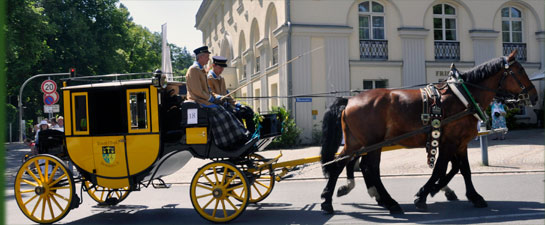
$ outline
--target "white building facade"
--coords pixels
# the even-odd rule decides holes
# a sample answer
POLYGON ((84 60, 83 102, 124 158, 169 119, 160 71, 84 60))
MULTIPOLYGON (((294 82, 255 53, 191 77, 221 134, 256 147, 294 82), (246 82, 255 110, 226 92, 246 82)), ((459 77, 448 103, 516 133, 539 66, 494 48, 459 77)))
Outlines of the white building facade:
MULTIPOLYGON (((229 66, 224 72, 228 89, 233 90, 245 84, 235 95, 253 107, 255 111, 266 112, 273 106, 285 106, 294 113, 297 125, 303 130, 302 141, 310 141, 313 129, 319 130, 324 111, 332 99, 320 97, 288 97, 315 93, 338 92, 386 87, 390 88, 437 82, 447 77, 451 62, 461 71, 465 71, 490 59, 510 53, 514 49, 518 50, 517 59, 523 64, 529 76, 545 68, 545 5, 542 0, 229 0, 204 0, 196 15, 196 28, 203 32, 203 44, 208 45, 213 55, 227 56, 229 66), (266 96, 280 96, 277 98, 258 98, 266 96)), ((517 117, 528 122, 534 122, 536 118, 532 110, 526 109, 517 117)), ((535 82, 539 94, 543 95, 543 83, 535 82)), ((347 92, 336 95, 351 95, 347 92)))

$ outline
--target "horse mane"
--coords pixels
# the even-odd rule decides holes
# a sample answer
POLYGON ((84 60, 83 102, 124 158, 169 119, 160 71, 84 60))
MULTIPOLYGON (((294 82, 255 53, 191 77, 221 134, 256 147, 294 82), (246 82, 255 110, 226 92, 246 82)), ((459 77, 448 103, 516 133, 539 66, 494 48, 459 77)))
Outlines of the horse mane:
POLYGON ((475 67, 468 71, 461 73, 462 78, 467 82, 474 83, 481 81, 485 79, 490 76, 494 75, 502 70, 503 66, 503 61, 502 57, 497 57, 499 58, 492 59, 475 67))

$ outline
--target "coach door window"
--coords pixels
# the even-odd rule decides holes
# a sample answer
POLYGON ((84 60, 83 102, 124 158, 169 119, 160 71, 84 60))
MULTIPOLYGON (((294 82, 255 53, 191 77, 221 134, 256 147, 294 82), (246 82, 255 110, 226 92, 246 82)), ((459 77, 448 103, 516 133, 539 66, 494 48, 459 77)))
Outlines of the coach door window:
POLYGON ((150 127, 149 120, 150 122, 149 107, 149 97, 147 89, 136 89, 132 90, 127 90, 128 111, 129 121, 129 133, 135 133, 150 132, 150 127))
POLYGON ((73 125, 74 129, 74 134, 77 135, 88 135, 89 133, 88 109, 87 93, 74 93, 72 96, 73 106, 72 110, 72 114, 74 115, 73 125))

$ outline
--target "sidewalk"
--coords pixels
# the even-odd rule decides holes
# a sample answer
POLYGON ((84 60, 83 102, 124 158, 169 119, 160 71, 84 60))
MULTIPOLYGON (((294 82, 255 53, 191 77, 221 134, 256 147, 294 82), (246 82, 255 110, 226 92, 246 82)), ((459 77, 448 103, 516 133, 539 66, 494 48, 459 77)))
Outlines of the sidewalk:
MULTIPOLYGON (((540 129, 510 131, 506 136, 506 140, 493 140, 489 137, 488 156, 489 166, 482 165, 481 151, 479 141, 472 141, 468 147, 468 152, 472 173, 506 173, 545 172, 545 131, 540 129)), ((424 148, 402 149, 382 153, 381 176, 407 176, 430 175, 432 171, 426 164, 426 152, 424 148)), ((5 173, 7 183, 14 177, 21 163, 21 157, 30 151, 26 146, 20 143, 5 144, 6 152, 6 164, 5 173)), ((295 149, 262 151, 258 153, 268 158, 276 157, 282 150, 283 155, 278 162, 282 162, 297 159, 319 156, 320 147, 314 146, 295 149)), ((182 169, 171 175, 163 178, 168 183, 189 183, 198 169, 198 168, 212 161, 193 158, 182 169)), ((288 174, 293 176, 288 180, 301 179, 323 179, 320 162, 300 166, 303 168, 288 174)), ((360 176, 359 171, 355 176, 360 176)), ((342 177, 346 176, 343 171, 342 177)))
MULTIPOLYGON (((482 165, 482 156, 479 141, 473 140, 468 147, 468 155, 472 173, 509 173, 532 172, 545 172, 545 131, 542 129, 532 129, 530 130, 522 130, 510 131, 506 136, 506 140, 492 140, 488 137, 488 158, 489 166, 482 165)), ((381 160, 381 176, 404 176, 431 175, 432 170, 426 165, 427 155, 425 148, 416 148, 414 149, 402 149, 391 151, 383 152, 381 160)), ((321 147, 316 146, 294 149, 282 150, 269 150, 258 153, 268 158, 272 158, 278 155, 282 151, 283 156, 280 158, 279 162, 310 157, 319 156, 321 147)), ((170 183, 189 183, 193 176, 200 167, 212 160, 204 160, 193 158, 182 169, 175 173, 164 178, 165 182, 170 183)), ((320 162, 311 164, 304 165, 302 169, 288 173, 294 176, 287 180, 300 179, 320 179, 324 178, 322 172, 320 162)), ((346 177, 344 171, 340 177, 346 177)), ((361 173, 357 172, 356 176, 361 176, 361 173)))

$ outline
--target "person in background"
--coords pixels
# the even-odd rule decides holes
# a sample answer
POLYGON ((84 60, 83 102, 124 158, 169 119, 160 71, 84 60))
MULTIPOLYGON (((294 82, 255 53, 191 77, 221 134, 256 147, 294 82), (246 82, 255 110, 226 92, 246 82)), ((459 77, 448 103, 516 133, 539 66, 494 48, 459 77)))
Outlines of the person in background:
MULTIPOLYGON (((24 141, 24 144, 28 146, 30 148, 31 152, 30 156, 31 155, 35 155, 38 154, 37 150, 35 146, 35 144, 30 138, 26 138, 24 141)), ((25 159, 29 158, 28 157, 28 156, 29 155, 25 156, 25 159)))
POLYGON ((39 145, 39 141, 38 136, 39 138, 39 132, 42 131, 47 130, 49 129, 49 125, 47 121, 46 120, 42 120, 38 125, 39 128, 37 132, 36 133, 35 140, 35 144, 38 145, 39 145))
POLYGON ((507 132, 506 119, 505 118, 506 112, 504 104, 499 100, 495 98, 491 105, 492 129, 497 129, 504 128, 506 129, 504 132, 496 133, 494 138, 492 139, 497 141, 498 137, 501 141, 505 139, 505 135, 507 132))
POLYGON ((54 128, 59 128, 58 124, 57 123, 57 119, 55 118, 51 118, 50 123, 50 128, 56 129, 54 128))
POLYGON ((254 112, 250 107, 244 106, 237 102, 230 96, 226 96, 229 92, 226 88, 225 79, 221 75, 225 67, 227 67, 227 59, 222 56, 215 56, 211 58, 213 59, 212 70, 210 70, 207 76, 207 81, 212 93, 216 95, 225 96, 225 97, 221 99, 225 108, 233 112, 238 119, 247 126, 246 127, 252 136, 255 131, 255 124, 253 120, 254 116, 254 112))
POLYGON ((61 116, 57 118, 58 130, 63 131, 64 131, 64 118, 61 116))

